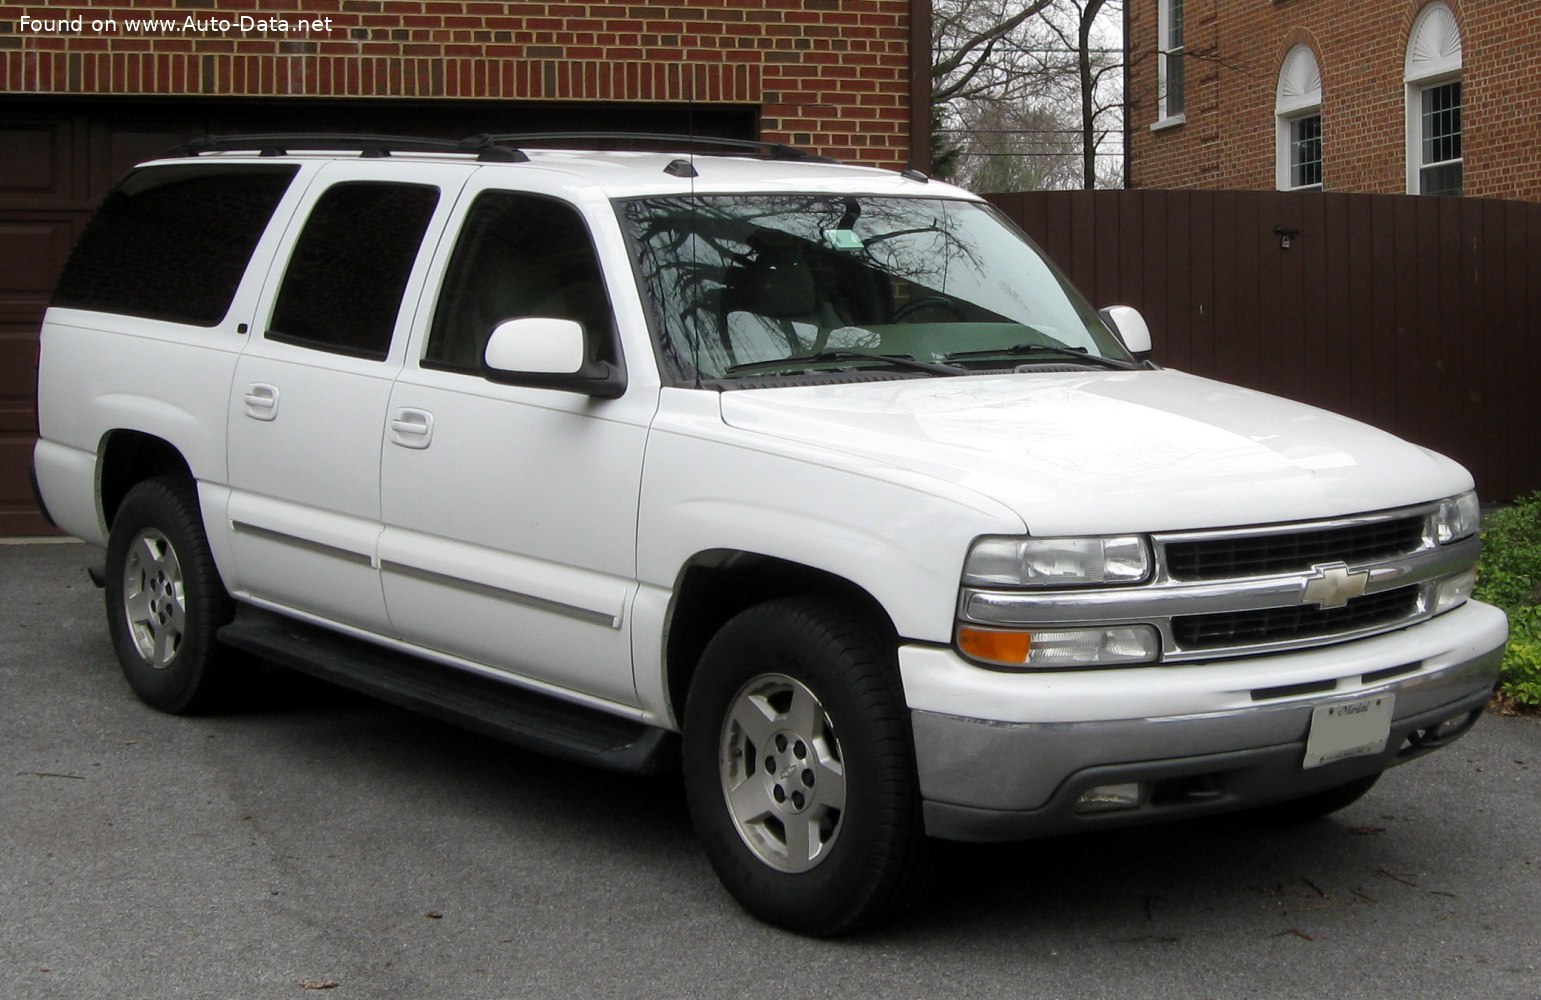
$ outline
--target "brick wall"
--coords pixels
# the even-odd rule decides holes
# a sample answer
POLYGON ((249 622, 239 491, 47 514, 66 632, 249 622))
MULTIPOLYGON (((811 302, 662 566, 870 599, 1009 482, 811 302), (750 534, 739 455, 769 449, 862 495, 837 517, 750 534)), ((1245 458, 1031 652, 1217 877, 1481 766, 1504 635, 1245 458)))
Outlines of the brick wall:
MULTIPOLYGON (((1406 191, 1404 62, 1411 27, 1426 0, 1186 0, 1186 123, 1156 132, 1157 0, 1129 0, 1130 181, 1136 187, 1271 189, 1275 186, 1275 93, 1284 56, 1300 41, 1314 49, 1323 82, 1324 190, 1400 194, 1406 191)), ((1463 47, 1462 71, 1464 191, 1469 196, 1541 201, 1541 32, 1541 5, 1490 0, 1446 0, 1461 28, 1463 47)))
POLYGON ((677 0, 673 5, 405 0, 125 0, 117 3, 0 3, 0 77, 8 94, 160 95, 469 98, 532 101, 654 102, 758 105, 764 138, 806 146, 847 160, 900 167, 909 159, 911 0, 677 0), (80 18, 80 22, 36 30, 23 17, 41 22, 80 18), (130 24, 147 18, 173 22, 151 27, 130 24))

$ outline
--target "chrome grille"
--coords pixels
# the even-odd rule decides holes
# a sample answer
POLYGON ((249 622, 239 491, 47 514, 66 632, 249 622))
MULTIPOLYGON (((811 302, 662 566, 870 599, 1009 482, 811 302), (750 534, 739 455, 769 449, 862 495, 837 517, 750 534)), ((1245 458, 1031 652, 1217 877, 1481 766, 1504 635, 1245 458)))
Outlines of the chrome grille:
POLYGON ((1238 612, 1181 616, 1172 619, 1173 636, 1181 648, 1195 650, 1289 642, 1362 631, 1382 625, 1403 622, 1420 610, 1419 588, 1415 586, 1354 598, 1343 607, 1328 609, 1304 606, 1277 607, 1238 612))
POLYGON ((1416 551, 1423 543, 1424 517, 1410 516, 1337 527, 1315 528, 1262 534, 1169 541, 1164 547, 1167 572, 1172 580, 1192 581, 1240 578, 1306 570, 1319 563, 1339 561, 1351 564, 1384 560, 1416 551))

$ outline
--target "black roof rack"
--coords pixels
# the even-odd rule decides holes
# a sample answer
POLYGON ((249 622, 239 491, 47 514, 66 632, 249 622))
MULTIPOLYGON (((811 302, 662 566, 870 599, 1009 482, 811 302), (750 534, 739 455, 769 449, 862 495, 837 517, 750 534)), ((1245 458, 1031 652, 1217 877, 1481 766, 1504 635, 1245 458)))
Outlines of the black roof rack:
POLYGON ((477 154, 478 160, 494 162, 525 162, 529 159, 522 151, 498 144, 488 136, 474 136, 459 140, 419 137, 322 133, 273 133, 254 134, 214 135, 192 139, 171 152, 170 156, 196 156, 205 152, 255 149, 262 156, 280 156, 296 150, 356 150, 365 158, 386 157, 398 152, 477 154))
POLYGON ((781 143, 710 136, 616 131, 557 131, 552 132, 475 135, 460 139, 333 133, 282 133, 214 135, 192 139, 167 154, 174 157, 192 157, 207 152, 256 150, 260 156, 281 156, 293 151, 358 151, 363 158, 387 157, 396 152, 475 154, 479 160, 493 162, 527 162, 529 158, 518 146, 534 146, 578 150, 645 150, 723 155, 747 154, 771 160, 835 163, 834 159, 781 143))
POLYGON ((594 148, 615 149, 642 149, 675 152, 696 152, 708 155, 730 155, 747 153, 774 160, 798 160, 809 162, 835 163, 834 159, 781 143, 698 135, 612 131, 555 131, 551 132, 498 134, 473 137, 516 146, 545 146, 555 148, 590 149, 594 148))

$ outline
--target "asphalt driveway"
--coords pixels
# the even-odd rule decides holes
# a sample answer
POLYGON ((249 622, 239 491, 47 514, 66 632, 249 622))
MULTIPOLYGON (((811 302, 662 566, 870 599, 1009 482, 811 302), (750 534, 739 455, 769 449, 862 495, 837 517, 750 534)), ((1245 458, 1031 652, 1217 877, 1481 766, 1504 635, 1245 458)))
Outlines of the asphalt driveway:
POLYGON ((911 914, 881 932, 845 942, 808 942, 758 924, 731 904, 697 850, 677 780, 618 777, 557 763, 310 681, 276 679, 261 705, 220 718, 172 718, 139 705, 119 676, 85 567, 99 557, 84 545, 0 545, 0 998, 91 997, 734 997, 1357 998, 1541 998, 1541 722, 1489 716, 1459 745, 1389 774, 1369 797, 1330 820, 1288 831, 1220 821, 1017 845, 956 847, 942 853, 934 886, 911 914))

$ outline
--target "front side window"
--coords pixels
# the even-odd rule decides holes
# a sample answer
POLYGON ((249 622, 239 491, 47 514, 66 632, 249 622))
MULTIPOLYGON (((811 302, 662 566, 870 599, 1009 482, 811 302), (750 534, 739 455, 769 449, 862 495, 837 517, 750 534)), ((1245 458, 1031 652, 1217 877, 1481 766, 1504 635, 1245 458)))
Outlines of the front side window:
POLYGON ((483 352, 494 327, 507 320, 537 317, 574 320, 582 325, 594 360, 615 362, 613 315, 594 246, 583 218, 572 205, 546 197, 507 191, 487 191, 478 196, 470 208, 451 257, 430 330, 423 363, 425 367, 471 373, 480 372, 483 352))
POLYGON ((254 249, 299 168, 289 165, 223 165, 191 164, 134 169, 105 199, 72 252, 55 291, 52 305, 149 318, 206 327, 217 326, 227 314, 254 249))
POLYGON ((620 212, 637 254, 639 276, 653 307, 653 321, 664 369, 682 384, 708 380, 728 388, 767 378, 815 374, 836 378, 869 375, 876 371, 949 374, 1032 365, 1129 367, 1130 358, 1099 318, 1036 250, 988 206, 966 201, 841 195, 735 195, 647 198, 622 203, 620 212))
POLYGON ((323 351, 376 360, 387 357, 406 285, 439 197, 439 188, 428 185, 372 182, 343 182, 330 187, 315 203, 291 255, 267 333, 267 338, 323 351))

